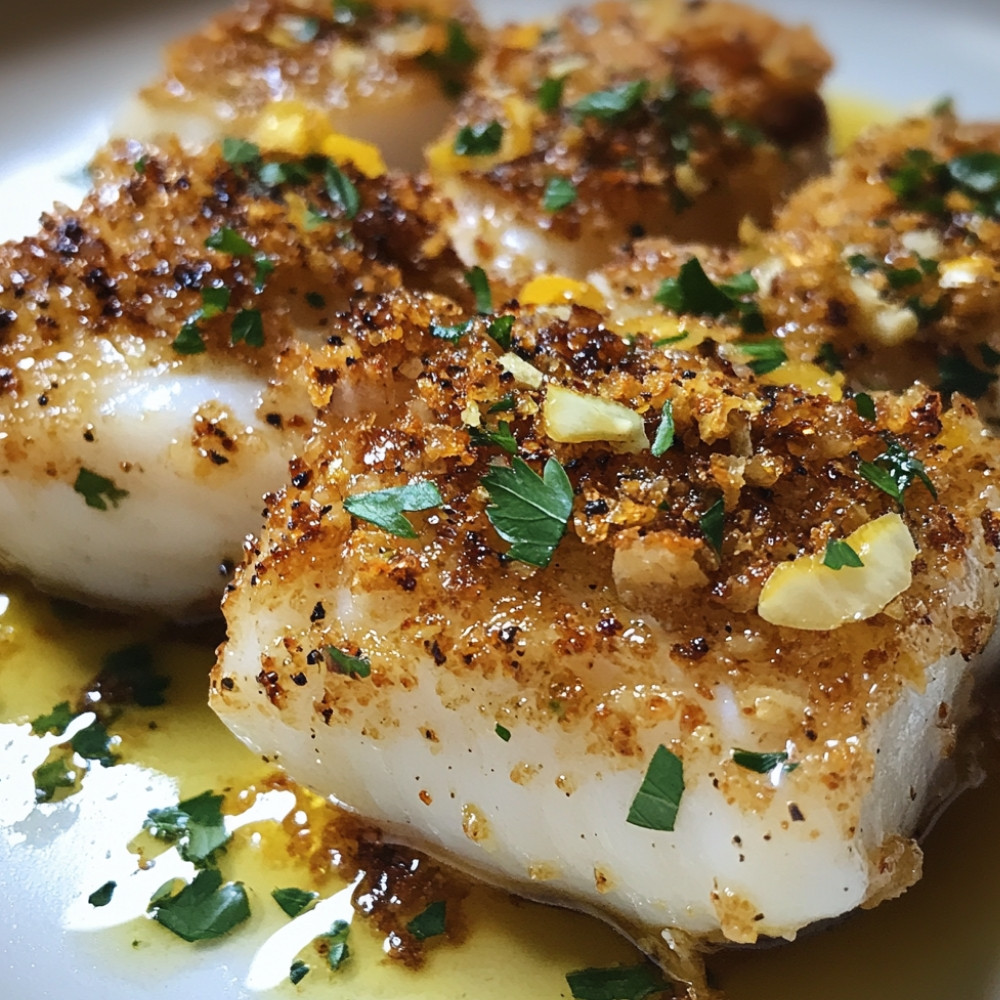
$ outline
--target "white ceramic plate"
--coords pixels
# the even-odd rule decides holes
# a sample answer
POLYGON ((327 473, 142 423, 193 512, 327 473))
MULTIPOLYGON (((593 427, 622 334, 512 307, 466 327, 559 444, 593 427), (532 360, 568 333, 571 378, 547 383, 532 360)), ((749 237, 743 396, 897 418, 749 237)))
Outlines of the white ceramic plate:
MULTIPOLYGON (((250 996, 245 977, 255 948, 270 928, 259 919, 250 934, 210 947, 171 946, 165 933, 135 933, 136 923, 111 937, 77 930, 67 902, 99 886, 150 806, 162 805, 175 793, 172 781, 150 769, 99 769, 85 796, 48 810, 30 810, 30 766, 25 773, 23 727, 0 730, 0 998, 39 1000, 72 997, 242 1000, 250 996)), ((716 966, 732 1000, 812 1000, 1000 1000, 1000 867, 995 848, 1000 817, 1000 782, 995 780, 963 798, 946 816, 927 844, 926 878, 906 897, 785 948, 725 957, 716 966)), ((119 0, 0 2, 0 239, 33 232, 38 214, 57 198, 71 202, 78 197, 77 175, 123 97, 155 72, 160 46, 221 4, 212 0, 177 0, 156 6, 119 0)), ((761 5, 789 19, 810 21, 839 60, 830 89, 906 108, 951 94, 965 116, 1000 119, 1000 6, 993 0, 844 0, 820 7, 807 0, 769 0, 761 5)), ((589 922, 533 907, 519 907, 487 893, 476 904, 490 914, 468 944, 435 957, 425 974, 379 977, 363 967, 308 993, 371 1000, 382 997, 554 999, 568 994, 561 974, 582 957, 598 963, 627 955, 589 922)), ((10 635, 0 610, 0 711, 24 702, 25 672, 56 656, 65 634, 36 638, 46 617, 19 618, 10 635)), ((493 19, 530 16, 552 5, 551 0, 486 1, 493 19)), ((192 732, 179 738, 202 741, 209 757, 225 744, 225 734, 192 732)), ((210 726, 197 707, 197 690, 191 701, 193 717, 210 726)), ((197 763, 206 781, 215 761, 197 763)), ((286 983, 280 992, 294 996, 297 989, 286 983)))

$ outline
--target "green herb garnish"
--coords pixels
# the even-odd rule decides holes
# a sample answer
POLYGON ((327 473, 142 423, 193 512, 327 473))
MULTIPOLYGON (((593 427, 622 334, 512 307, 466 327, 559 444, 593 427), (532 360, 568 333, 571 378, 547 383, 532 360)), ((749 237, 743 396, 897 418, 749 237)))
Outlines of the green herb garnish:
POLYGON ((234 230, 228 227, 222 227, 207 237, 204 244, 207 248, 212 249, 235 256, 251 255, 254 250, 253 246, 242 236, 234 230))
POLYGON ((328 646, 326 651, 332 662, 337 673, 356 678, 368 678, 371 673, 371 665, 369 660, 363 656, 348 654, 333 646, 328 646))
POLYGON ((420 512, 439 506, 444 501, 435 483, 424 481, 417 481, 407 485, 352 495, 344 498, 344 507, 355 517, 373 524, 394 535, 404 538, 417 538, 417 533, 411 522, 403 516, 403 512, 420 512))
POLYGON ((723 539, 725 511, 724 500, 721 496, 709 508, 704 514, 699 517, 699 525, 706 539, 718 555, 721 555, 723 539))
POLYGON ((748 362, 748 366, 755 375, 763 375, 775 370, 785 363, 788 359, 784 344, 776 338, 770 338, 763 341, 752 343, 741 343, 737 345, 741 351, 752 359, 748 362))
POLYGON ((651 451, 654 457, 660 457, 670 448, 674 441, 675 429, 672 408, 672 401, 668 399, 664 402, 661 414, 661 419, 651 447, 651 451))
POLYGON ((407 923, 406 928, 417 940, 423 940, 444 934, 446 929, 446 901, 440 900, 429 904, 425 910, 407 923))
POLYGON ((71 788, 76 785, 79 775, 76 769, 71 767, 64 752, 42 764, 33 772, 36 803, 42 803, 52 801, 60 789, 71 788))
POLYGON ((493 310, 492 294, 488 278, 484 270, 480 266, 476 266, 465 273, 464 278, 475 298, 477 312, 482 315, 490 315, 493 310))
POLYGON ((761 332, 764 328, 763 318, 757 304, 746 299, 759 290, 757 282, 749 272, 743 272, 724 282, 715 283, 707 275, 697 257, 691 257, 680 269, 677 277, 663 280, 654 296, 655 302, 678 314, 721 318, 731 314, 737 318, 742 329, 748 333, 761 332))
POLYGON ((295 960, 292 964, 289 971, 289 979, 292 984, 296 985, 302 981, 309 972, 310 968, 308 964, 300 960, 295 960))
POLYGON ((70 741, 70 746, 75 753, 84 759, 98 762, 104 767, 113 766, 119 758, 110 749, 112 738, 100 721, 96 720, 76 733, 70 741))
POLYGON ((489 494, 491 503, 487 508, 487 516, 499 535, 512 546, 508 553, 510 558, 543 568, 548 565, 566 530, 573 506, 573 490, 564 469, 554 457, 548 460, 540 477, 522 459, 514 457, 510 467, 495 466, 483 477, 482 483, 489 494))
POLYGON ((116 509, 120 502, 129 496, 129 492, 117 487, 113 481, 86 468, 81 466, 73 485, 73 489, 83 497, 87 506, 102 511, 108 510, 108 502, 116 509))
POLYGON ((509 742, 511 735, 510 730, 498 723, 495 726, 495 732, 498 737, 505 742, 509 742))
POLYGON ((490 430, 482 428, 469 428, 470 442, 475 446, 480 447, 495 446, 499 447, 510 455, 515 455, 518 450, 518 444, 510 430, 509 422, 500 421, 496 430, 490 430))
POLYGON ((738 766, 759 774, 769 774, 779 766, 785 771, 791 771, 797 768, 798 764, 788 764, 788 753, 783 751, 777 752, 758 752, 739 749, 732 749, 731 754, 732 759, 738 766))
POLYGON ((429 331, 432 336, 452 342, 456 342, 469 331, 472 325, 472 319, 452 326, 442 326, 434 323, 430 326, 429 331))
POLYGON ((312 906, 318 898, 318 893, 314 891, 308 891, 292 887, 287 888, 277 888, 271 891, 272 897, 285 914, 294 919, 312 906))
POLYGON ((636 80, 604 90, 591 93, 578 100, 570 109, 575 118, 580 119, 591 117, 603 121, 612 121, 625 115, 640 104, 649 87, 648 80, 636 80))
POLYGON ((182 326, 177 336, 171 345, 176 352, 183 355, 192 355, 202 353, 206 350, 206 345, 201 332, 196 322, 189 321, 182 326))
POLYGON ((231 341, 233 345, 244 343, 252 347, 259 348, 263 346, 265 339, 261 312, 257 309, 242 309, 234 316, 231 326, 231 341))
POLYGON ((207 864, 214 853, 228 843, 232 835, 226 830, 221 808, 223 796, 206 791, 175 806, 150 810, 142 827, 156 838, 177 846, 181 858, 200 866, 207 864))
POLYGON ((682 760, 661 744, 654 753, 639 789, 632 803, 626 820, 629 824, 655 830, 672 832, 684 789, 683 768, 682 760))
POLYGON ((577 190, 572 181, 567 178, 559 176, 553 176, 546 181, 542 203, 544 211, 555 213, 572 204, 577 200, 577 190))
POLYGON ((840 570, 846 567, 861 568, 864 564, 857 552, 843 539, 830 538, 827 542, 823 561, 823 565, 833 570, 840 570))
POLYGON ((621 966, 606 968, 590 968, 567 973, 566 980, 574 1000, 642 1000, 649 995, 667 990, 671 987, 659 970, 648 964, 639 964, 634 966, 621 966))
POLYGON ((886 437, 887 449, 872 462, 860 461, 859 472, 863 478, 889 496, 902 506, 904 493, 912 484, 915 479, 919 479, 936 500, 937 492, 926 471, 922 462, 903 448, 896 440, 886 437))
POLYGON ((31 733, 41 735, 49 732, 61 737, 77 713, 71 710, 69 702, 64 701, 55 706, 50 713, 38 717, 31 722, 31 733))
POLYGON ((88 903, 96 908, 104 907, 110 903, 117 885, 113 880, 107 882, 88 896, 88 903))
POLYGON ((552 112, 560 107, 565 84, 565 77, 549 77, 544 80, 537 91, 536 100, 540 109, 546 112, 552 112))
POLYGON ((453 149, 456 154, 463 156, 480 156, 496 154, 499 150, 502 142, 504 130, 500 122, 495 120, 489 123, 464 126, 457 132, 453 145, 453 149))
POLYGON ((156 894, 151 901, 148 909, 154 919, 176 935, 189 942, 213 939, 224 935, 250 917, 249 901, 243 884, 238 882, 223 883, 223 877, 216 868, 199 871, 192 882, 175 895, 171 895, 172 883, 156 894))
POLYGON ((983 370, 979 368, 962 355, 943 355, 938 361, 939 378, 938 391, 948 395, 958 392, 972 399, 978 399, 986 395, 998 377, 996 373, 983 370))
POLYGON ((503 350, 509 350, 511 345, 511 332, 516 318, 512 315, 503 315, 495 318, 490 324, 487 331, 488 335, 494 339, 503 350))
POLYGON ((866 420, 873 421, 877 420, 877 412, 873 398, 868 394, 863 392, 855 393, 854 400, 855 407, 859 416, 866 420))
POLYGON ((361 199, 357 188, 347 175, 331 161, 328 162, 324 171, 324 178, 326 190, 331 200, 341 208, 347 219, 355 219, 361 207, 361 199))
POLYGON ((260 148, 256 144, 243 139, 228 137, 222 140, 222 154, 224 161, 233 166, 258 164, 261 156, 260 148))
POLYGON ((351 927, 345 920, 337 920, 332 926, 330 932, 317 938, 317 942, 325 944, 327 951, 327 960, 331 969, 335 971, 349 958, 350 953, 347 941, 351 927))

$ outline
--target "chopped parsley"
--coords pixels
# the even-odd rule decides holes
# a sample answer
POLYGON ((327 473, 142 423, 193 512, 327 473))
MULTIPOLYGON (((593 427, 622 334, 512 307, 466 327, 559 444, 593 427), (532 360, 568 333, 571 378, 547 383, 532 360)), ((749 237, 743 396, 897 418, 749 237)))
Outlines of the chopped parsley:
POLYGON ((577 190, 572 181, 567 178, 559 176, 552 176, 546 182, 543 195, 542 206, 546 212, 555 213, 573 204, 577 199, 577 190))
POLYGON ((555 457, 548 460, 540 477, 522 459, 514 457, 510 467, 495 466, 483 477, 482 483, 492 500, 485 513, 500 536, 512 544, 508 554, 510 558, 543 568, 548 565, 567 528, 573 505, 573 490, 565 471, 555 457))
POLYGON ((64 751, 56 756, 42 763, 33 773, 36 803, 43 803, 53 801, 60 790, 75 787, 79 778, 79 773, 71 764, 64 751))
POLYGON ((718 555, 721 555, 723 539, 725 512, 724 499, 720 496, 699 519, 699 525, 706 539, 718 555))
POLYGON ((490 122, 464 126, 457 132, 453 145, 453 149, 456 154, 463 156, 480 156, 497 154, 501 146, 504 130, 500 122, 495 120, 490 122))
POLYGON ((493 446, 499 447, 510 455, 516 455, 519 445, 511 432, 509 423, 505 421, 500 421, 496 430, 491 430, 480 428, 470 428, 469 432, 471 444, 478 447, 493 446))
POLYGON ((319 936, 316 941, 326 952, 329 967, 336 972, 349 957, 350 953, 347 941, 351 927, 345 920, 336 920, 327 934, 319 936))
POLYGON ((328 646, 326 651, 332 663, 335 672, 354 678, 368 678, 371 673, 371 665, 368 659, 360 655, 350 655, 333 646, 328 646))
POLYGON ((443 502, 439 489, 432 481, 418 481, 402 486, 346 496, 343 502, 346 510, 356 517, 375 525, 392 534, 404 538, 417 538, 417 533, 410 521, 403 516, 403 512, 416 512, 428 510, 438 506, 443 502))
POLYGON ((254 248, 244 237, 231 228, 223 226, 206 238, 205 243, 206 248, 212 249, 235 256, 244 256, 253 254, 254 248))
POLYGON ((799 766, 795 764, 788 764, 789 753, 783 751, 775 752, 758 752, 739 749, 732 749, 731 754, 732 762, 745 769, 760 774, 769 774, 778 767, 782 767, 786 771, 791 771, 799 766))
POLYGON ((859 465, 859 473, 863 478, 889 496, 902 506, 905 492, 917 479, 921 481, 936 500, 937 492, 925 469, 923 463, 899 444, 899 442, 887 436, 887 448, 873 462, 861 461, 859 465))
POLYGON ((113 481, 86 468, 81 466, 73 485, 73 489, 83 497, 87 506, 102 511, 107 511, 109 502, 116 509, 121 501, 129 496, 128 491, 118 488, 113 481))
POLYGON ((272 897, 285 914, 291 918, 295 918, 310 908, 318 898, 318 893, 314 891, 308 891, 292 887, 287 888, 277 888, 272 891, 272 897))
POLYGON ((937 387, 940 392, 949 395, 956 392, 961 393, 971 399, 978 399, 986 395, 998 377, 997 373, 984 370, 978 367, 959 353, 941 356, 938 363, 939 381, 937 387))
POLYGON ((557 110, 561 106, 566 77, 548 77, 540 85, 536 96, 537 104, 542 111, 549 112, 557 110))
POLYGON ((41 735, 50 732, 57 736, 61 736, 77 713, 72 711, 69 702, 65 701, 55 706, 50 713, 38 717, 30 723, 32 734, 41 735))
POLYGON ((640 104, 649 87, 648 80, 636 80, 621 84, 608 89, 591 93, 578 100, 570 109, 575 118, 581 120, 589 117, 608 122, 621 118, 640 104))
POLYGON ((431 903, 422 912, 407 923, 406 928, 416 939, 421 941, 444 934, 446 929, 446 900, 439 900, 431 903))
POLYGON ((456 342, 469 331, 472 325, 472 319, 452 326, 445 326, 434 324, 430 326, 429 331, 432 336, 452 342, 456 342))
POLYGON ((787 354, 783 342, 776 338, 770 338, 759 342, 747 343, 739 343, 738 348, 752 360, 748 361, 748 366, 754 374, 760 376, 776 370, 788 360, 787 354))
POLYGON ((875 421, 877 418, 877 412, 873 398, 868 394, 863 392, 855 393, 854 400, 855 407, 859 416, 869 421, 875 421))
POLYGON ((676 278, 668 278, 663 280, 654 296, 655 302, 679 315, 707 316, 713 318, 734 317, 745 333, 758 333, 764 331, 764 321, 758 305, 748 299, 759 290, 758 284, 749 271, 742 272, 727 281, 716 283, 709 278, 698 257, 691 257, 682 266, 676 278))
POLYGON ((310 968, 308 964, 300 960, 295 960, 292 964, 289 971, 289 979, 292 984, 296 985, 302 981, 309 972, 310 968))
POLYGON ((261 312, 257 309, 249 309, 245 308, 238 311, 232 320, 231 331, 231 341, 233 345, 244 343, 252 347, 259 348, 263 346, 265 339, 261 312))
POLYGON ((214 286, 201 289, 202 307, 199 318, 210 319, 225 312, 229 305, 231 297, 231 293, 229 289, 223 286, 214 286))
POLYGON ((843 362, 839 354, 834 346, 831 342, 823 342, 813 362, 824 368, 829 375, 843 370, 843 362))
POLYGON ((104 767, 112 767, 119 758, 111 750, 112 738, 102 723, 96 719, 91 724, 80 730, 70 739, 70 746, 72 751, 82 758, 100 763, 104 767))
POLYGON ((446 25, 447 37, 444 51, 428 51, 418 57, 418 63, 438 75, 442 89, 446 96, 454 98, 461 94, 465 86, 465 71, 478 59, 479 53, 470 40, 463 25, 458 19, 450 18, 446 25))
POLYGON ((310 291, 311 292, 306 292, 304 297, 306 302, 311 308, 319 310, 325 308, 326 304, 326 299, 322 294, 310 291))
POLYGON ((477 312, 482 315, 490 315, 493 311, 493 305, 492 294, 488 278, 482 267, 476 266, 465 273, 464 278, 475 298, 477 312))
POLYGON ((947 162, 938 161, 932 153, 924 149, 911 149, 906 152, 901 163, 886 176, 886 183, 904 207, 933 214, 944 214, 946 210, 946 198, 949 193, 956 192, 966 197, 978 213, 993 217, 1000 215, 1000 154, 986 150, 975 151, 958 156, 947 162))
POLYGON ((96 908, 104 907, 110 903, 118 883, 112 880, 107 882, 88 896, 88 903, 92 906, 96 908))
POLYGON ((270 275, 273 273, 277 265, 263 254, 258 254, 255 259, 254 291, 258 294, 262 292, 270 275))
POLYGON ((495 733, 503 742, 509 742, 511 735, 511 731, 499 723, 495 724, 495 733))
POLYGON ((860 568, 865 565, 858 554, 849 543, 842 539, 829 538, 827 542, 822 565, 838 571, 846 567, 855 568, 860 568))
POLYGON ((224 160, 232 166, 249 165, 255 165, 260 161, 261 155, 260 148, 252 142, 238 138, 227 137, 222 140, 222 155, 224 160))
POLYGON ((511 345, 511 332, 516 318, 512 315, 499 316, 492 320, 487 331, 488 335, 496 341, 500 347, 505 350, 509 350, 511 345))
POLYGON ((670 988, 661 971, 647 963, 630 966, 620 966, 604 968, 589 968, 568 973, 565 978, 574 1000, 639 1000, 670 988))
POLYGON ((365 0, 333 0, 332 6, 333 18, 336 23, 345 26, 353 26, 359 21, 368 19, 374 16, 375 12, 374 4, 365 0))
POLYGON ((198 872, 192 882, 184 886, 176 895, 172 894, 173 880, 155 894, 148 907, 153 919, 184 940, 191 942, 221 937, 250 917, 249 901, 243 884, 238 882, 223 883, 223 876, 218 870, 209 868, 198 872))
POLYGON ((664 403, 661 413, 661 419, 651 447, 651 451, 654 457, 660 457, 672 446, 675 433, 675 428, 672 409, 672 401, 668 399, 664 403))
POLYGON ((171 345, 176 352, 183 355, 192 355, 202 353, 206 350, 206 346, 201 331, 196 322, 188 321, 181 328, 177 336, 171 345))
POLYGON ((664 746, 660 744, 654 753, 639 789, 632 803, 626 820, 629 824, 649 829, 669 832, 673 830, 682 795, 684 790, 683 765, 680 759, 664 746))
POLYGON ((323 173, 326 190, 332 201, 342 209, 346 218, 353 220, 357 215, 361 207, 361 199, 357 188, 347 175, 332 161, 328 161, 323 173))
POLYGON ((488 408, 487 413, 492 414, 503 412, 509 412, 515 410, 516 406, 516 400, 512 394, 507 394, 488 408))
POLYGON ((150 810, 142 827, 156 838, 177 846, 181 858, 200 866, 208 864, 213 855, 230 840, 231 834, 226 830, 221 808, 223 796, 207 791, 198 796, 182 801, 176 806, 150 810))

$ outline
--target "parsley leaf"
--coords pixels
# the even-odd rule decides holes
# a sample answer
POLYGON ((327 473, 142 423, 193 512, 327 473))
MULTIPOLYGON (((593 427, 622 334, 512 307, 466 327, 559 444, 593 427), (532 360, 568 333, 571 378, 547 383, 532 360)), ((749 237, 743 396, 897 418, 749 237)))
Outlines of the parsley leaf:
POLYGON ((191 355, 202 353, 206 350, 206 345, 196 321, 189 321, 182 326, 177 336, 171 345, 176 352, 183 355, 191 355))
POLYGON ((591 93, 578 100, 570 109, 576 119, 591 117, 603 121, 612 121, 625 115, 641 102, 649 87, 648 80, 636 80, 601 91, 591 93))
POLYGON ((513 394, 507 394, 488 408, 487 413, 492 414, 502 412, 509 412, 516 409, 516 401, 513 394))
POLYGON ((458 19, 450 18, 446 24, 447 36, 446 45, 443 51, 428 51, 418 57, 418 63, 438 75, 442 89, 446 96, 454 98, 461 94, 465 86, 465 70, 478 59, 479 53, 470 41, 463 25, 458 19))
POLYGON ((500 122, 495 120, 485 124, 481 123, 462 127, 456 135, 453 145, 453 149, 456 154, 463 156, 479 156, 496 154, 499 150, 502 142, 504 130, 500 122))
POLYGON ((684 787, 682 760, 661 744, 655 751, 639 789, 631 805, 626 821, 632 825, 655 830, 673 831, 684 787))
POLYGON ((42 763, 33 773, 36 803, 48 802, 54 799, 59 789, 75 787, 80 773, 71 766, 64 752, 42 763))
POLYGON ((742 352, 750 357, 748 366, 754 374, 760 376, 775 370, 785 363, 788 359, 784 344, 778 338, 770 338, 763 341, 752 343, 741 343, 737 346, 742 352))
POLYGON ((206 238, 204 244, 207 248, 212 249, 235 256, 249 255, 253 253, 253 246, 242 236, 232 229, 224 226, 206 238))
POLYGON ((118 883, 112 880, 107 882, 88 896, 88 903, 96 908, 104 907, 110 903, 118 883))
POLYGON ((673 444, 675 429, 672 408, 672 401, 668 399, 664 403, 661 413, 661 420, 651 447, 651 451, 654 457, 661 457, 673 444))
POLYGON ((949 395, 956 392, 961 393, 972 399, 978 399, 987 394, 998 377, 996 373, 980 369, 961 354, 943 355, 939 360, 938 366, 940 382, 937 387, 940 392, 949 395))
POLYGON ((496 341, 500 347, 505 350, 509 350, 511 345, 511 332, 516 318, 512 315, 503 315, 495 318, 490 324, 487 331, 488 335, 496 341))
POLYGON ((443 326, 436 324, 431 325, 429 331, 432 336, 447 340, 451 342, 457 342, 471 328, 472 320, 468 320, 464 322, 453 326, 443 326))
POLYGON ((739 749, 732 749, 731 754, 732 759, 738 766, 759 774, 767 774, 771 772, 777 767, 784 765, 783 771, 791 771, 799 766, 796 764, 787 764, 789 754, 783 751, 775 752, 758 752, 739 749))
POLYGON ((495 466, 483 477, 482 482, 492 501, 486 512, 491 523, 502 538, 513 544, 508 553, 510 558, 543 568, 548 565, 566 530, 573 506, 573 490, 564 469, 554 457, 548 460, 540 477, 522 459, 514 457, 511 467, 495 466))
POLYGON ((499 723, 495 724, 495 732, 498 737, 505 742, 509 742, 511 735, 511 731, 499 723))
POLYGON ((223 883, 223 877, 217 869, 201 870, 177 895, 159 892, 155 895, 148 908, 154 919, 176 935, 189 942, 212 939, 222 936, 250 917, 249 901, 243 884, 238 882, 223 883))
POLYGON ((417 533, 410 521, 401 512, 416 512, 431 509, 441 504, 443 500, 437 485, 428 481, 418 481, 402 486, 356 494, 344 498, 344 508, 355 517, 373 524, 394 535, 404 538, 417 538, 417 533))
POLYGON ((444 934, 446 929, 446 900, 438 900, 429 904, 426 909, 407 923, 406 928, 416 939, 421 941, 444 934))
POLYGON ((549 112, 556 110, 561 105, 565 82, 565 77, 549 77, 544 80, 537 91, 536 99, 539 107, 542 111, 549 112))
POLYGON ((860 461, 859 472, 862 477, 895 500, 902 506, 904 493, 912 484, 915 479, 919 479, 926 487, 933 497, 937 500, 937 492, 925 470, 923 463, 904 449, 897 441, 887 437, 887 449, 872 462, 860 461))
POLYGON ((150 810, 142 827, 156 838, 177 845, 180 857, 197 865, 206 864, 213 854, 230 840, 231 834, 226 830, 221 809, 223 796, 207 791, 198 796, 182 801, 176 806, 150 810))
POLYGON ((333 664, 335 672, 352 677, 366 678, 370 676, 371 670, 370 660, 362 656, 348 654, 333 646, 328 646, 326 652, 333 664))
POLYGON ((655 302, 680 315, 691 315, 721 318, 734 313, 745 333, 764 332, 764 321, 758 305, 746 298, 759 290, 758 284, 749 271, 738 274, 727 281, 716 283, 709 278, 698 257, 691 257, 681 267, 676 278, 663 279, 654 297, 655 302))
POLYGON ((873 398, 868 393, 860 392, 855 394, 854 399, 855 407, 858 415, 867 420, 874 421, 877 419, 877 412, 873 398))
POLYGON ((263 254, 258 254, 255 259, 254 291, 258 294, 262 292, 270 275, 276 270, 276 264, 263 254))
POLYGON ((122 499, 129 497, 129 492, 115 486, 113 481, 86 468, 81 466, 72 489, 84 497, 87 506, 102 511, 108 510, 108 502, 116 509, 122 499))
POLYGON ((302 981, 309 972, 310 968, 308 964, 300 960, 295 960, 292 964, 289 971, 289 979, 292 984, 296 985, 302 981))
POLYGON ((222 154, 224 161, 233 166, 256 164, 260 159, 260 148, 252 142, 238 138, 227 137, 222 140, 222 154))
POLYGON ((77 732, 70 741, 70 745, 74 753, 87 760, 97 761, 104 767, 109 767, 114 765, 118 759, 117 755, 113 754, 110 749, 111 737, 103 724, 96 720, 77 732))
POLYGON ((212 286, 201 289, 202 307, 199 318, 210 319, 225 312, 229 305, 231 297, 231 291, 224 286, 212 286))
POLYGON ((577 201, 577 190, 572 181, 567 178, 559 176, 552 176, 546 182, 544 190, 542 203, 544 211, 555 213, 577 201))
POLYGON ((350 930, 350 926, 345 920, 336 920, 329 933, 319 936, 316 940, 325 946, 327 953, 327 960, 331 970, 337 970, 350 956, 347 940, 350 930))
POLYGON ((69 702, 65 701, 55 706, 49 714, 40 716, 33 720, 30 725, 32 733, 38 735, 50 732, 57 736, 61 736, 77 713, 71 710, 69 702))
POLYGON ((470 440, 473 445, 479 447, 498 446, 510 455, 516 455, 519 445, 511 432, 509 423, 505 421, 500 421, 496 430, 491 430, 480 428, 469 428, 470 440))
POLYGON ((840 570, 845 567, 860 568, 865 565, 857 553, 844 539, 828 538, 823 561, 823 565, 833 570, 840 570))
POLYGON ((709 508, 704 514, 699 517, 699 525, 705 537, 717 554, 721 556, 723 538, 725 511, 724 500, 721 496, 709 508))
POLYGON ((326 166, 324 173, 324 179, 327 192, 332 201, 341 207, 347 219, 355 219, 361 207, 360 195, 355 185, 345 173, 331 161, 326 166))
POLYGON ((487 276, 482 267, 476 266, 465 273, 464 278, 475 298, 477 312, 482 315, 490 315, 493 311, 492 294, 487 276))
POLYGON ((670 986, 659 970, 647 963, 631 966, 621 966, 606 968, 590 968, 567 973, 566 980, 574 1000, 641 1000, 651 994, 667 990, 670 986))
POLYGON ((257 309, 246 309, 242 309, 234 316, 231 327, 231 341, 234 345, 243 342, 249 346, 258 348, 263 346, 265 339, 261 312, 257 309))
POLYGON ((292 887, 287 888, 277 888, 272 891, 272 897, 285 914, 294 919, 312 906, 318 898, 318 893, 314 891, 308 891, 292 887))

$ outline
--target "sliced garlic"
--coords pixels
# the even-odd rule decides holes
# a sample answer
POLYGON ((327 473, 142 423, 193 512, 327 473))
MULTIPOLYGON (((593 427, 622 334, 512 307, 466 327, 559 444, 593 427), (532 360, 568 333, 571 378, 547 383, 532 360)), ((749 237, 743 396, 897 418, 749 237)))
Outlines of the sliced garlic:
POLYGON ((876 290, 864 277, 856 275, 850 278, 850 286, 855 295, 858 306, 867 322, 867 331, 877 343, 887 347, 898 346, 915 336, 918 331, 919 323, 916 315, 911 309, 884 301, 876 290))
POLYGON ((639 452, 649 447, 642 419, 635 411, 620 403, 551 384, 547 389, 542 411, 545 423, 545 432, 550 439, 564 443, 576 443, 600 441, 614 444, 617 450, 627 452, 639 452))
POLYGON ((835 570, 823 565, 824 552, 801 556, 793 561, 780 564, 773 572, 762 589, 758 605, 759 615, 772 624, 808 630, 829 630, 848 622, 865 620, 883 610, 889 602, 909 588, 912 581, 911 563, 918 553, 909 532, 899 515, 892 512, 875 519, 850 534, 845 540, 858 555, 864 565, 835 570))
POLYGON ((513 352, 508 352, 498 357, 498 365, 513 376, 518 383, 531 388, 539 388, 543 381, 543 375, 539 370, 513 352))

